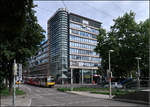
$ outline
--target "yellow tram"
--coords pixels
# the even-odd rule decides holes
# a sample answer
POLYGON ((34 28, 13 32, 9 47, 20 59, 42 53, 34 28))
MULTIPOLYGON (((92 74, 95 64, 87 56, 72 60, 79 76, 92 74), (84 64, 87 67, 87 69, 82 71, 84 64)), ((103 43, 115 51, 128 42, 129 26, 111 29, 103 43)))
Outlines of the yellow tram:
POLYGON ((51 87, 55 85, 54 77, 52 76, 34 76, 30 77, 25 77, 25 83, 33 85, 42 86, 47 87, 51 87))

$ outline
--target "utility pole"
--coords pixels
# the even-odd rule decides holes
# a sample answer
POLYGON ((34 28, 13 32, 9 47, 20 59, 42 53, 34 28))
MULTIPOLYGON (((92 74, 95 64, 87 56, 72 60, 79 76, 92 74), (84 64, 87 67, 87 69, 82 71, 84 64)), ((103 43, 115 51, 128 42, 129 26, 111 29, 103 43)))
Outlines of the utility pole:
POLYGON ((137 66, 138 69, 137 74, 137 88, 140 89, 140 69, 139 64, 139 60, 141 60, 141 58, 140 57, 136 57, 138 65, 137 66))
POLYGON ((14 60, 13 69, 13 99, 12 102, 14 107, 15 105, 15 97, 16 99, 15 90, 16 92, 15 85, 15 77, 17 74, 17 67, 16 60, 14 60))
POLYGON ((109 78, 109 94, 110 100, 112 98, 112 94, 111 85, 111 80, 112 74, 111 70, 110 57, 110 52, 114 52, 114 50, 109 50, 109 74, 108 72, 109 78))
POLYGON ((73 69, 71 67, 71 91, 73 91, 73 69))
POLYGON ((73 83, 73 70, 71 68, 71 86, 73 83))
POLYGON ((83 83, 84 79, 83 72, 83 68, 82 70, 82 85, 83 83))
POLYGON ((62 75, 61 78, 62 76, 62 86, 64 84, 63 81, 63 70, 61 71, 62 75))
POLYGON ((92 85, 93 83, 93 70, 94 72, 93 68, 91 74, 92 72, 91 80, 92 85))

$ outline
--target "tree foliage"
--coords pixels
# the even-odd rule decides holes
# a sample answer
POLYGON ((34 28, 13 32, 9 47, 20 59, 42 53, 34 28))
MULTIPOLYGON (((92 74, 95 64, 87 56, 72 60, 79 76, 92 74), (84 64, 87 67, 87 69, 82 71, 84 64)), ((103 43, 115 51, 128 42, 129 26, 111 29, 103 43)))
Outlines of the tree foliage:
POLYGON ((126 77, 130 75, 133 71, 134 75, 136 70, 137 72, 137 59, 136 61, 135 57, 141 57, 142 59, 140 62, 140 67, 143 75, 146 76, 147 73, 148 75, 148 40, 149 30, 148 32, 149 24, 149 19, 148 19, 144 22, 142 22, 139 24, 136 23, 135 18, 135 13, 131 11, 129 12, 131 13, 126 13, 121 17, 116 18, 118 19, 112 20, 114 21, 114 25, 110 27, 110 31, 108 32, 106 32, 106 30, 102 28, 100 30, 100 34, 97 36, 98 44, 95 50, 98 53, 100 53, 100 57, 102 58, 101 67, 105 72, 108 68, 108 54, 109 50, 114 50, 113 54, 112 52, 111 55, 111 66, 113 74, 113 75, 118 77, 122 76, 126 77))
POLYGON ((11 84, 12 78, 12 68, 13 60, 16 59, 16 62, 24 64, 27 60, 30 57, 35 54, 37 49, 38 49, 41 42, 44 38, 44 32, 45 32, 39 24, 38 25, 37 19, 35 15, 34 16, 35 12, 33 9, 35 7, 33 4, 33 0, 15 0, 11 1, 7 0, 2 0, 3 5, 1 6, 1 10, 2 10, 6 9, 7 10, 5 14, 7 14, 11 17, 8 17, 4 16, 0 22, 3 22, 1 26, 0 27, 0 33, 1 37, 0 42, 1 43, 0 46, 1 53, 0 54, 0 63, 2 72, 5 72, 8 76, 10 84, 11 84), (7 20, 4 19, 6 18, 7 20))

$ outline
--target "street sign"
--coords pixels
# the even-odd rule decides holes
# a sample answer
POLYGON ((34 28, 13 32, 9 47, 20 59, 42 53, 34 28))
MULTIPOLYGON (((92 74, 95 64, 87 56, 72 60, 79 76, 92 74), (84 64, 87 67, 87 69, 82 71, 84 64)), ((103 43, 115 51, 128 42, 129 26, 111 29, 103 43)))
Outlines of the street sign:
POLYGON ((18 64, 19 70, 19 80, 22 80, 22 64, 18 64))
POLYGON ((140 77, 140 72, 136 72, 136 77, 140 77))
POLYGON ((112 78, 112 71, 111 73, 108 69, 107 72, 107 77, 108 79, 112 78))
POLYGON ((17 73, 17 65, 18 64, 14 63, 13 68, 13 73, 16 77, 17 73))
POLYGON ((139 69, 138 74, 140 77, 141 73, 141 70, 139 69))

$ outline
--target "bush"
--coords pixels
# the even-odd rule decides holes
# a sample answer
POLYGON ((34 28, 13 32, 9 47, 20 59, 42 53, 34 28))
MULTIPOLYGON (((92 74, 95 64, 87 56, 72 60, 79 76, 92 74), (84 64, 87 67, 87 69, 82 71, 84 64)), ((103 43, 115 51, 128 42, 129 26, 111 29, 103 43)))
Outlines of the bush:
POLYGON ((69 88, 57 88, 58 91, 66 92, 67 91, 71 91, 71 89, 69 88))
MULTIPOLYGON (((118 90, 112 90, 112 95, 118 96, 123 95, 134 92, 135 91, 130 92, 125 90, 121 90, 117 89, 118 90)), ((109 91, 93 91, 90 93, 101 94, 109 95, 109 91)))
MULTIPOLYGON (((100 90, 105 91, 109 89, 107 88, 89 88, 81 87, 79 88, 73 88, 73 91, 96 91, 100 90)), ((67 91, 71 91, 71 88, 57 88, 58 91, 66 92, 67 91)))
POLYGON ((99 92, 94 91, 90 93, 99 94, 109 95, 109 92, 100 92, 99 92))

